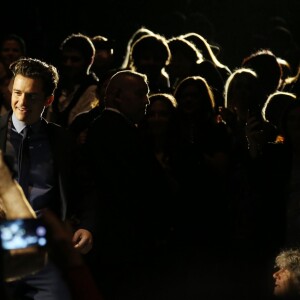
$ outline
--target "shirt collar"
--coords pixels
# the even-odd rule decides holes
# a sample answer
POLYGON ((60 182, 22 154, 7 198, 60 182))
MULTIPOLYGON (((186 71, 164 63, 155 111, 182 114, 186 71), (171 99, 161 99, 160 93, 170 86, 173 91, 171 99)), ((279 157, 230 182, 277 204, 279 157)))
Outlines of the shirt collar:
MULTIPOLYGON (((26 123, 22 122, 23 121, 18 120, 14 114, 13 112, 12 117, 12 121, 13 125, 19 134, 20 134, 25 127, 26 127, 26 123)), ((39 121, 31 125, 30 126, 33 132, 36 132, 40 126, 41 122, 41 120, 39 120, 39 121)))

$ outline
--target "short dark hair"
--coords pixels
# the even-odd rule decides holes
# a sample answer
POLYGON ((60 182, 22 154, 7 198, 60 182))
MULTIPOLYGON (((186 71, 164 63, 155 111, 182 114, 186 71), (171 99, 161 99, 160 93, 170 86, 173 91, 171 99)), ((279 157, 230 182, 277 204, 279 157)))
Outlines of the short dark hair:
POLYGON ((2 48, 5 42, 8 41, 12 40, 16 41, 19 45, 20 49, 22 53, 22 55, 25 55, 26 53, 26 44, 24 39, 20 36, 12 33, 13 34, 8 34, 4 36, 1 40, 1 48, 2 48))
POLYGON ((95 47, 92 41, 87 35, 80 33, 73 33, 65 38, 62 43, 61 42, 60 49, 61 51, 67 49, 74 49, 78 51, 82 54, 84 58, 87 62, 91 63, 91 59, 94 59, 95 53, 95 47))
POLYGON ((130 54, 133 66, 134 65, 136 65, 136 60, 140 59, 144 54, 145 50, 151 51, 152 55, 154 56, 156 60, 159 60, 165 63, 165 64, 169 64, 169 62, 171 58, 171 54, 167 41, 164 36, 162 36, 158 34, 148 34, 150 35, 145 35, 139 38, 132 46, 131 52, 130 54))
POLYGON ((22 58, 10 64, 10 69, 13 73, 13 76, 20 75, 31 78, 36 79, 40 79, 43 81, 44 89, 46 96, 53 95, 57 87, 59 79, 59 75, 56 67, 52 65, 38 59, 32 58, 22 58))

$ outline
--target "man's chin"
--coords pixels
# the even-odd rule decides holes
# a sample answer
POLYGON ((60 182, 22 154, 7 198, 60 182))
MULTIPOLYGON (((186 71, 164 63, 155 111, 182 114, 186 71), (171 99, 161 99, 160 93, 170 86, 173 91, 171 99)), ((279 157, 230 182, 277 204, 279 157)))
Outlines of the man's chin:
POLYGON ((29 113, 27 112, 23 112, 19 111, 15 114, 16 116, 19 121, 26 122, 27 119, 28 121, 29 113))

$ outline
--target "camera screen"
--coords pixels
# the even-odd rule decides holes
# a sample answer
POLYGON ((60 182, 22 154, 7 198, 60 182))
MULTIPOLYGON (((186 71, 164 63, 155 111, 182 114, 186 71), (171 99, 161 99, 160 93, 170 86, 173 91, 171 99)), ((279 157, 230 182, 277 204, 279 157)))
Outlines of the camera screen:
POLYGON ((0 222, 0 237, 2 249, 7 250, 17 249, 21 249, 34 246, 42 247, 46 246, 47 242, 46 235, 47 231, 45 226, 41 222, 41 220, 37 219, 17 219, 13 220, 8 220, 0 222))

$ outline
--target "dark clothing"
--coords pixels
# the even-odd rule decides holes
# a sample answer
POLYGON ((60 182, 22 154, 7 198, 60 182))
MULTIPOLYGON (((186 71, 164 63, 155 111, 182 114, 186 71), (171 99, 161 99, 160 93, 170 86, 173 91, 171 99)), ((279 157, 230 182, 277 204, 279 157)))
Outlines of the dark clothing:
POLYGON ((8 293, 12 300, 18 300, 33 299, 37 300, 54 299, 52 300, 60 299, 71 300, 69 292, 62 284, 63 280, 62 276, 57 268, 54 264, 50 262, 40 271, 36 274, 27 276, 25 280, 21 280, 10 283, 8 287, 8 293), (53 293, 59 297, 53 298, 53 293))
MULTIPOLYGON (((76 146, 73 136, 63 128, 53 123, 48 122, 42 117, 40 127, 40 131, 36 133, 36 136, 32 135, 32 140, 34 141, 42 147, 34 150, 33 159, 38 159, 37 156, 41 159, 47 159, 46 163, 43 161, 43 165, 48 171, 51 160, 53 163, 53 178, 49 179, 54 188, 53 194, 51 196, 52 202, 54 198, 56 203, 50 203, 51 200, 47 201, 56 213, 60 219, 64 220, 68 217, 71 217, 75 211, 79 212, 80 201, 82 201, 78 182, 76 165, 78 158, 76 155, 76 146), (47 157, 42 156, 50 150, 47 157), (48 150, 45 144, 49 145, 50 149, 48 150), (43 143, 44 147, 40 144, 43 143)), ((12 114, 11 112, 3 116, 0 116, 0 148, 5 153, 13 155, 14 153, 11 149, 7 149, 8 124, 12 114)), ((45 177, 45 168, 35 170, 31 170, 31 174, 35 176, 32 180, 35 185, 38 180, 38 177, 45 177)), ((87 219, 84 220, 85 224, 81 224, 82 228, 92 230, 91 225, 87 219)), ((38 209, 46 208, 48 207, 40 207, 38 199, 31 200, 38 209)), ((35 166, 39 165, 38 161, 36 161, 35 166)), ((15 157, 15 163, 17 163, 17 157, 15 157)), ((47 178, 43 180, 48 180, 47 178)))
POLYGON ((96 187, 99 194, 98 211, 98 217, 100 233, 99 238, 101 245, 100 252, 105 253, 103 260, 135 259, 140 251, 150 251, 149 247, 153 247, 169 232, 167 217, 168 186, 164 174, 158 162, 151 151, 143 141, 138 129, 127 121, 122 115, 112 111, 106 110, 93 123, 87 136, 86 149, 89 156, 96 187))
POLYGON ((83 131, 87 129, 94 119, 99 116, 102 111, 104 110, 103 105, 99 106, 97 106, 88 111, 84 112, 81 113, 77 115, 72 123, 70 124, 69 129, 70 130, 77 136, 83 131))
MULTIPOLYGON (((74 229, 79 228, 83 228, 92 231, 91 222, 85 214, 86 220, 83 216, 86 211, 81 204, 83 200, 76 170, 77 166, 77 158, 74 138, 65 129, 55 124, 49 123, 41 117, 41 121, 31 126, 33 128, 29 143, 30 148, 31 162, 29 176, 29 200, 31 205, 38 215, 45 209, 52 209, 61 220, 77 220, 77 224, 74 224, 74 229)), ((67 290, 60 278, 59 271, 49 263, 40 273, 26 277, 20 281, 11 284, 13 289, 17 287, 26 288, 26 293, 35 295, 33 299, 46 299, 44 298, 38 298, 39 292, 45 290, 56 295, 53 300, 61 299, 65 300, 67 299, 63 291, 68 294, 67 290)), ((12 121, 12 114, 10 111, 8 114, 0 117, 0 148, 5 153, 13 156, 16 164, 18 164, 18 151, 21 140, 21 136, 16 130, 12 121)), ((18 180, 16 171, 15 178, 18 180)))
POLYGON ((63 86, 59 86, 55 94, 55 99, 52 104, 53 112, 55 116, 55 123, 56 123, 64 127, 68 127, 69 126, 68 121, 70 113, 74 107, 75 107, 83 93, 84 93, 89 86, 98 84, 99 78, 94 74, 96 73, 90 73, 84 77, 82 80, 79 87, 75 93, 72 99, 66 108, 62 111, 59 110, 59 99, 61 95, 63 92, 63 86))
POLYGON ((149 266, 163 254, 170 232, 170 219, 171 214, 170 195, 166 178, 159 164, 154 155, 143 140, 138 129, 119 113, 111 110, 105 110, 92 124, 89 130, 85 147, 86 154, 90 160, 90 165, 95 182, 96 190, 98 194, 97 211, 98 230, 94 240, 94 251, 92 250, 90 257, 90 263, 92 267, 100 264, 100 271, 96 267, 94 272, 105 298, 110 299, 115 299, 113 295, 118 293, 125 297, 124 293, 129 291, 129 298, 133 296, 134 292, 142 284, 144 276, 150 272, 149 266))

